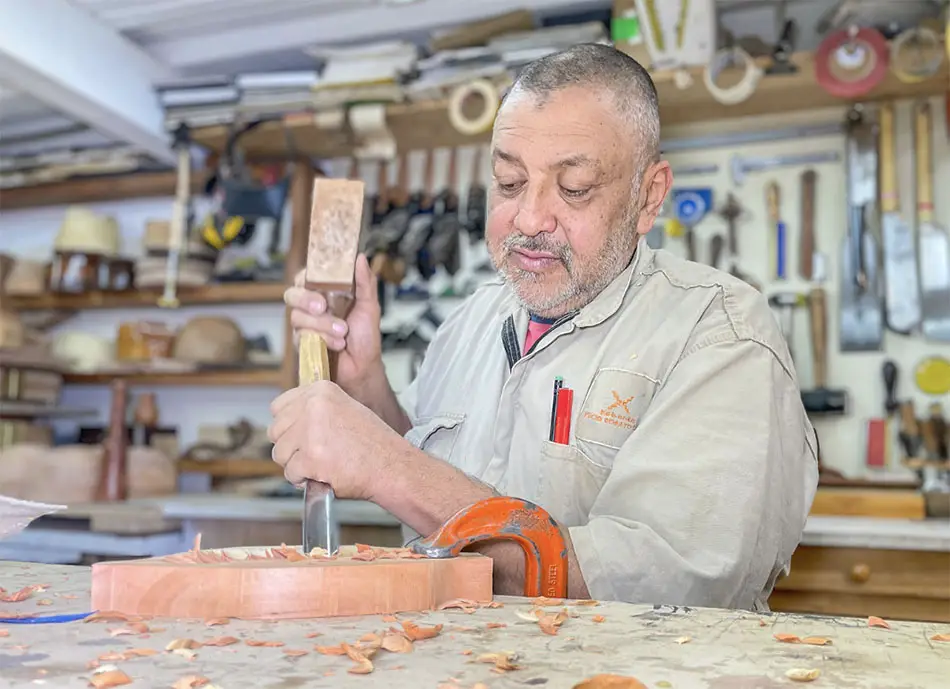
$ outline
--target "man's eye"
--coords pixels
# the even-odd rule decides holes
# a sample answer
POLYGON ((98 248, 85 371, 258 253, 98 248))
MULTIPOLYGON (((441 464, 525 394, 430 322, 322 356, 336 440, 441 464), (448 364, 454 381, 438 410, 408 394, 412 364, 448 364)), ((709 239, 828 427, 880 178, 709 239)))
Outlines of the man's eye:
POLYGON ((588 189, 573 189, 567 188, 562 186, 561 188, 563 193, 568 197, 578 199, 582 198, 588 194, 590 190, 588 189))
POLYGON ((519 190, 522 185, 523 184, 519 182, 507 183, 498 182, 497 185, 498 189, 505 195, 511 195, 515 193, 519 190))

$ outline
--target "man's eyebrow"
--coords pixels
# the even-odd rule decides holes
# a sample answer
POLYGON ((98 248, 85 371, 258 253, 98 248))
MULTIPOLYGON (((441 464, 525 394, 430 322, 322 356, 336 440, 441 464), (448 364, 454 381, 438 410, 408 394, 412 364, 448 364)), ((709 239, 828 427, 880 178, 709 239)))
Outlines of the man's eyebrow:
POLYGON ((508 163, 521 166, 523 167, 523 162, 520 157, 495 147, 492 151, 492 157, 493 161, 501 160, 508 163))
POLYGON ((597 161, 583 154, 577 154, 562 159, 556 162, 552 167, 558 167, 562 168, 567 167, 587 167, 599 169, 600 165, 597 161))

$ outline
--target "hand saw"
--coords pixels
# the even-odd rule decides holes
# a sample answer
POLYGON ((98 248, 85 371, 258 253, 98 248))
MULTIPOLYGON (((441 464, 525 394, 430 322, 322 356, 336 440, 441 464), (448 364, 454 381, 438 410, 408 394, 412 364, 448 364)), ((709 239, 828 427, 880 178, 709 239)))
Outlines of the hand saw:
POLYGON ((921 319, 921 309, 915 243, 912 229, 904 219, 900 210, 898 177, 896 168, 894 107, 892 103, 885 103, 880 106, 880 192, 882 233, 884 256, 886 323, 891 330, 903 334, 909 334, 918 327, 921 319))
POLYGON ((878 263, 876 240, 868 230, 868 219, 876 214, 878 197, 877 174, 877 127, 865 118, 861 107, 855 106, 849 111, 846 124, 847 169, 849 214, 848 231, 844 241, 841 258, 840 313, 840 351, 880 351, 883 345, 883 308, 879 294, 878 263))
POLYGON ((919 228, 920 275, 922 310, 922 332, 926 338, 950 343, 950 237, 945 229, 935 223, 933 208, 933 191, 931 155, 931 144, 932 117, 929 103, 923 102, 916 106, 915 121, 917 172, 917 204, 919 228))
MULTIPOLYGON (((364 202, 364 182, 357 180, 316 179, 313 187, 311 219, 305 278, 307 288, 322 293, 326 299, 328 312, 339 318, 345 318, 353 303, 355 262, 361 233, 364 202)), ((333 554, 339 546, 333 506, 335 496, 332 486, 309 479, 305 484, 302 541, 305 554, 318 546, 333 554)), ((298 375, 301 386, 317 381, 332 379, 331 360, 326 343, 318 333, 305 331, 300 334, 298 375)))

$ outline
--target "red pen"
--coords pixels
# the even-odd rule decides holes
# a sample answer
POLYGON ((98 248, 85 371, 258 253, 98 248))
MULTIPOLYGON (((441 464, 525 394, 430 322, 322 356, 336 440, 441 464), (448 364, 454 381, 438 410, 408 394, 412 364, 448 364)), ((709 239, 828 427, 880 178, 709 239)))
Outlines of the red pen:
POLYGON ((573 398, 573 392, 570 388, 562 388, 558 391, 554 443, 567 445, 569 442, 571 426, 571 418, 573 398))

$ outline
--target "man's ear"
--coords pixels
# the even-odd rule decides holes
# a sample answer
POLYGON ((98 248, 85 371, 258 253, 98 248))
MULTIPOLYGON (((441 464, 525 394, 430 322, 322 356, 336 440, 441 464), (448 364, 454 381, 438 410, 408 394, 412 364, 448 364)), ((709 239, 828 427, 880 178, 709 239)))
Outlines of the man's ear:
POLYGON ((662 160, 650 165, 645 172, 641 183, 640 194, 641 204, 637 227, 637 234, 646 235, 652 228, 668 193, 672 187, 673 179, 672 171, 668 162, 662 160))

